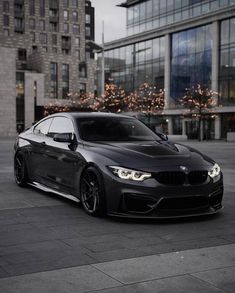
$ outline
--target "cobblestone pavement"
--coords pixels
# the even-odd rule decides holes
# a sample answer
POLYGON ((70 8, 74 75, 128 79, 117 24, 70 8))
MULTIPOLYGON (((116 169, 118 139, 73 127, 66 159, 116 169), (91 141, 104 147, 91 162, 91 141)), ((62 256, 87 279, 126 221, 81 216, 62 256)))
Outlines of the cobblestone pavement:
POLYGON ((215 216, 176 220, 134 220, 107 218, 93 218, 86 215, 79 204, 37 190, 33 188, 20 188, 16 186, 13 177, 13 140, 0 139, 0 292, 44 292, 128 292, 195 292, 235 292, 235 159, 235 144, 223 142, 185 142, 216 159, 221 166, 224 174, 225 189, 224 198, 224 210, 215 216))

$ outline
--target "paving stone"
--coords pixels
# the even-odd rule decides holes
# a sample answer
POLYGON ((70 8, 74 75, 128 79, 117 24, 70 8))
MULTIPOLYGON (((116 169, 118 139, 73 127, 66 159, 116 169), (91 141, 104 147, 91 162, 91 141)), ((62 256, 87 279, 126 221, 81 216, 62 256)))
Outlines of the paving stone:
POLYGON ((133 285, 122 286, 103 290, 93 291, 91 292, 104 293, 160 293, 183 293, 187 292, 194 293, 220 293, 225 292, 220 290, 212 285, 201 281, 186 275, 183 276, 167 278, 158 280, 140 283, 133 285))
POLYGON ((158 255, 154 255, 150 256, 109 262, 92 265, 112 277, 126 284, 144 281, 154 279, 179 275, 183 274, 196 272, 235 265, 235 259, 234 255, 235 244, 227 245, 210 248, 205 248, 158 255))
POLYGON ((0 279, 0 287, 2 292, 7 293, 17 293, 15 292, 24 293, 28 292, 39 293, 78 293, 87 292, 89 291, 118 286, 121 283, 113 279, 92 267, 90 266, 84 266, 82 267, 78 267, 51 271, 15 277, 8 278, 4 279, 0 279))
MULTIPOLYGON (((4 269, 0 267, 0 278, 8 277, 9 275, 4 269)), ((1 263, 1 258, 0 261, 1 263)), ((1 288, 0 287, 0 289, 1 289, 1 288)))
POLYGON ((215 286, 227 292, 235 293, 235 267, 228 267, 230 268, 217 269, 198 273, 191 274, 194 276, 215 286))
POLYGON ((157 254, 168 253, 173 251, 175 252, 184 250, 189 249, 195 249, 199 248, 217 246, 231 243, 229 241, 219 238, 209 238, 207 239, 199 239, 188 241, 160 243, 156 245, 145 246, 141 246, 132 248, 119 249, 115 250, 100 252, 88 252, 88 254, 99 262, 113 261, 114 260, 131 258, 141 256, 145 256, 157 254))
POLYGON ((2 257, 5 262, 4 269, 10 276, 15 276, 24 274, 28 274, 38 272, 49 271, 57 269, 73 267, 82 266, 94 263, 94 259, 79 251, 67 250, 62 250, 60 251, 55 251, 54 253, 51 251, 41 251, 37 253, 22 253, 14 255, 9 255, 2 257))

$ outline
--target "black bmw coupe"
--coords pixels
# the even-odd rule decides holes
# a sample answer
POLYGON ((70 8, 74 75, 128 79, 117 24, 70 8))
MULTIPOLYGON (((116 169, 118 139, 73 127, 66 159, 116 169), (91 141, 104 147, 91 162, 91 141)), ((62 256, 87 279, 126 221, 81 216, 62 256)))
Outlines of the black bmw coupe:
POLYGON ((81 202, 86 212, 91 215, 109 215, 127 217, 150 217, 159 218, 182 217, 217 213, 222 207, 223 187, 223 176, 218 164, 210 158, 195 149, 168 141, 166 136, 155 133, 137 119, 129 116, 106 113, 59 113, 47 117, 19 135, 15 144, 14 168, 16 183, 20 186, 32 185, 45 191, 52 192, 81 202))

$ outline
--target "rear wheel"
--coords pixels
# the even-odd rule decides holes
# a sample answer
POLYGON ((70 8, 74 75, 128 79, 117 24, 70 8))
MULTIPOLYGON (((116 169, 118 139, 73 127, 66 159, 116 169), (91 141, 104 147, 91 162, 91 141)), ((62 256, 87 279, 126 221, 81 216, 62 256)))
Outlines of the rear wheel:
POLYGON ((27 170, 26 163, 23 154, 19 153, 16 153, 14 160, 14 174, 16 183, 21 187, 25 187, 26 186, 28 181, 27 170))
POLYGON ((81 201, 84 209, 89 215, 96 216, 100 216, 105 215, 106 211, 105 204, 105 198, 103 182, 102 178, 98 170, 91 166, 84 170, 81 180, 81 184, 80 187, 81 201))

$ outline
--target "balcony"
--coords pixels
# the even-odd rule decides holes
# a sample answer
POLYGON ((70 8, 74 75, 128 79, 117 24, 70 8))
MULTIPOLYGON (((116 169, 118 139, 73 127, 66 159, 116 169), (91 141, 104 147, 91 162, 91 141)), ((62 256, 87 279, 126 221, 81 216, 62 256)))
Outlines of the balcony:
POLYGON ((67 42, 63 42, 62 45, 62 50, 70 50, 71 48, 71 43, 67 42))
POLYGON ((58 15, 53 15, 55 16, 50 16, 49 19, 49 21, 53 23, 57 23, 59 20, 59 19, 58 15))
POLYGON ((15 10, 14 13, 15 18, 24 18, 24 14, 23 10, 15 10))
POLYGON ((24 27, 22 26, 15 26, 15 32, 19 33, 23 33, 24 31, 24 27))

